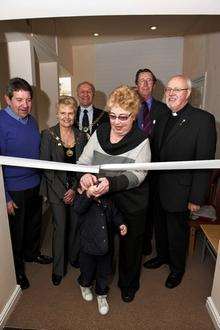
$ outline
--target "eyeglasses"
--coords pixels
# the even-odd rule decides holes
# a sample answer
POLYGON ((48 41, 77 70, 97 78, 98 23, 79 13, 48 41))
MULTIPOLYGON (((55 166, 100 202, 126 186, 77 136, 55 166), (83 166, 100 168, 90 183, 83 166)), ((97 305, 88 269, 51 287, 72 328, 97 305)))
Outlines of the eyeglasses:
POLYGON ((163 90, 167 93, 173 92, 176 93, 180 93, 181 91, 185 91, 189 89, 187 88, 180 88, 174 87, 176 88, 167 87, 163 90))
POLYGON ((114 115, 116 114, 109 113, 109 117, 111 121, 115 121, 117 119, 122 122, 124 122, 128 120, 128 119, 131 115, 131 113, 128 115, 122 115, 122 114, 118 116, 114 115))
POLYGON ((142 84, 146 83, 150 84, 153 83, 153 79, 149 78, 145 79, 142 79, 138 80, 138 84, 142 84))

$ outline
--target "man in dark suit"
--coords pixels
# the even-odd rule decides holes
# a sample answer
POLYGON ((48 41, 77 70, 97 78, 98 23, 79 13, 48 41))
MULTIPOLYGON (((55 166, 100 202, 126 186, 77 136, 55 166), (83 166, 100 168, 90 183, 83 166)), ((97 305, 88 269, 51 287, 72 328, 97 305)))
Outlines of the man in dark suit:
MULTIPOLYGON (((204 202, 207 191, 210 171, 204 170, 173 170, 171 171, 163 171, 157 172, 157 204, 155 210, 155 237, 156 241, 157 257, 149 260, 144 265, 146 268, 155 269, 164 264, 168 264, 170 268, 170 273, 165 283, 166 288, 173 288, 180 284, 185 270, 188 231, 187 220, 190 212, 197 211, 204 202)), ((216 141, 216 129, 214 116, 207 112, 197 108, 192 107, 188 102, 191 92, 191 80, 181 75, 172 77, 165 89, 166 103, 170 111, 165 113, 155 125, 152 146, 153 161, 161 162, 168 161, 181 161, 204 160, 213 159, 215 155, 216 141)))
MULTIPOLYGON (((143 68, 145 69, 140 69, 136 72, 135 81, 137 87, 137 91, 142 101, 140 110, 138 114, 137 123, 140 129, 144 131, 147 136, 151 139, 153 128, 155 124, 160 117, 167 109, 165 104, 153 98, 152 94, 157 80, 153 72, 147 68, 143 68)), ((151 254, 152 250, 152 246, 151 242, 153 234, 153 217, 154 191, 154 173, 152 172, 148 175, 150 191, 149 198, 149 204, 147 212, 145 233, 144 237, 143 254, 147 255, 151 254)))
POLYGON ((153 73, 150 69, 144 68, 146 69, 139 69, 136 74, 135 78, 135 82, 137 87, 138 94, 139 94, 142 101, 140 110, 138 116, 138 124, 139 128, 145 132, 147 136, 151 137, 153 131, 153 127, 159 118, 166 110, 165 104, 153 98, 152 94, 157 80, 153 73))
POLYGON ((79 106, 77 110, 76 121, 75 126, 81 130, 82 131, 86 133, 88 138, 90 137, 92 133, 96 130, 98 126, 104 122, 108 121, 108 116, 106 112, 93 106, 93 101, 95 93, 95 89, 94 85, 89 82, 85 81, 84 81, 77 86, 77 95, 79 103, 79 106))

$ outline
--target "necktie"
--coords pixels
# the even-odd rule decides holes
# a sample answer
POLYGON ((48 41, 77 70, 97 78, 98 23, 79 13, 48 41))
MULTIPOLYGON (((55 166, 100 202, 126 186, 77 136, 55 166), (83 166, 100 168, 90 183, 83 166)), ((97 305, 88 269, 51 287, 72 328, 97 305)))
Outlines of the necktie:
POLYGON ((153 125, 152 121, 150 117, 150 113, 147 102, 143 102, 142 104, 143 118, 143 124, 142 128, 144 132, 145 132, 147 136, 151 135, 153 127, 153 125))
POLYGON ((82 130, 87 133, 88 132, 90 131, 89 124, 88 110, 86 108, 83 113, 82 124, 82 130))

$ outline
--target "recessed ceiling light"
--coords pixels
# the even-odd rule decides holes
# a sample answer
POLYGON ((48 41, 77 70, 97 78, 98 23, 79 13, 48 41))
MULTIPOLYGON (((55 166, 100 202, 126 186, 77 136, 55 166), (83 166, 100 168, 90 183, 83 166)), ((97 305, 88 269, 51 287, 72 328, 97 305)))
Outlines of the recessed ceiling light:
POLYGON ((94 37, 98 37, 99 35, 99 33, 94 33, 93 35, 94 37))
POLYGON ((150 26, 151 31, 152 30, 156 30, 157 28, 157 26, 150 26))

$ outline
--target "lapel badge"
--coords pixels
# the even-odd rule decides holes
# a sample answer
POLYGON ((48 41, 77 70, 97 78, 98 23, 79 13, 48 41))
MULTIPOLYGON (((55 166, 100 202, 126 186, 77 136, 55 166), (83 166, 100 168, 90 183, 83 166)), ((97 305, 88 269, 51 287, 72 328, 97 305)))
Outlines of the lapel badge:
POLYGON ((181 123, 180 121, 180 126, 182 126, 182 123, 183 125, 186 121, 186 119, 182 119, 181 123))

